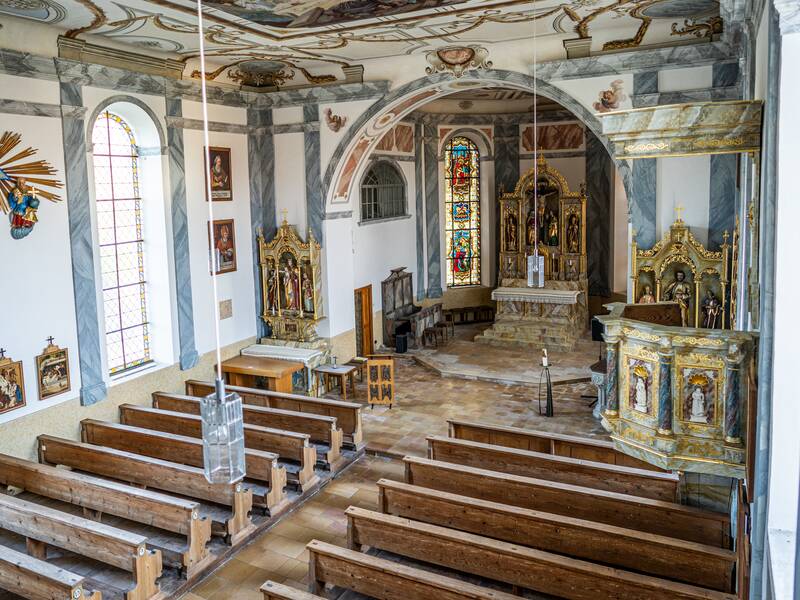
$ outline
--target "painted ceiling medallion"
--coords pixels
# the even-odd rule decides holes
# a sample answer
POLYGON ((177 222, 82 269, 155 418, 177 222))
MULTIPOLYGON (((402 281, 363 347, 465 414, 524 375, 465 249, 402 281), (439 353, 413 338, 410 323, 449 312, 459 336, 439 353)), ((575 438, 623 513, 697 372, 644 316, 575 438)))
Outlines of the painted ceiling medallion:
POLYGON ((465 47, 449 47, 426 53, 426 57, 430 65, 425 72, 430 75, 439 72, 449 72, 460 78, 466 71, 474 69, 488 69, 492 67, 492 62, 487 60, 488 56, 488 49, 478 46, 469 46, 465 47))

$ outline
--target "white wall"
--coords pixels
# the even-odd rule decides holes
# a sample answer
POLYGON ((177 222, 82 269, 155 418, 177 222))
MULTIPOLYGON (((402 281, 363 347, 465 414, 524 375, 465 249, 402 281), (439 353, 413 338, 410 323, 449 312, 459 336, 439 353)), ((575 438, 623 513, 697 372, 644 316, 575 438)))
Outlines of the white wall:
POLYGON ((661 239, 677 218, 676 208, 681 206, 685 209, 682 213, 683 220, 689 225, 692 232, 699 242, 706 246, 708 240, 710 189, 710 156, 693 156, 657 159, 657 194, 656 239, 661 239))
POLYGON ((299 234, 305 240, 307 228, 307 217, 305 179, 306 179, 305 164, 304 133, 288 133, 276 135, 274 139, 275 149, 275 173, 276 215, 279 225, 285 214, 288 222, 296 226, 299 234))

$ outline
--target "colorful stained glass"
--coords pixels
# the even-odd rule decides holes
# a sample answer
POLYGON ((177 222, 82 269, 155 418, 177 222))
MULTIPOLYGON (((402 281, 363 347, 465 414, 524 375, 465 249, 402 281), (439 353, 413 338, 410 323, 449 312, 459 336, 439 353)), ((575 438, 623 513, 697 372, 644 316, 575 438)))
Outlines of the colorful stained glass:
POLYGON ((92 131, 95 188, 106 338, 107 361, 110 374, 114 375, 150 362, 146 285, 144 270, 144 242, 142 228, 142 201, 139 195, 138 166, 138 152, 133 132, 121 117, 105 111, 97 118, 92 131))
POLYGON ((480 266, 480 155, 476 145, 470 140, 464 137, 454 137, 445 149, 445 225, 447 260, 447 287, 481 285, 480 266))

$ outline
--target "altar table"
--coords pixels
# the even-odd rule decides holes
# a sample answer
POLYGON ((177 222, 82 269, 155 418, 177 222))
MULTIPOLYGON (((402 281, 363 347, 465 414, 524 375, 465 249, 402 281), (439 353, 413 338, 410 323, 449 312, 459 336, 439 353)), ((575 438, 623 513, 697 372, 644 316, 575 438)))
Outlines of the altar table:
POLYGON ((302 363, 255 356, 240 355, 222 362, 223 375, 227 385, 256 388, 264 386, 258 385, 259 380, 266 381, 267 390, 286 393, 292 393, 293 389, 292 382, 292 376, 295 372, 303 370, 304 366, 302 363))

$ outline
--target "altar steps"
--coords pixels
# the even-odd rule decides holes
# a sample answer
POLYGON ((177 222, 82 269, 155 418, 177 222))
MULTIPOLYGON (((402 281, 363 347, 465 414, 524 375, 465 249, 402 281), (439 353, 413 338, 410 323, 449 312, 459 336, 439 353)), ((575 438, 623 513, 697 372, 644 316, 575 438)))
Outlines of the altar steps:
POLYGON ((474 338, 474 342, 492 345, 507 346, 512 345, 516 347, 537 350, 545 348, 553 352, 569 352, 573 351, 580 337, 573 328, 565 324, 526 321, 510 322, 495 322, 492 328, 486 330, 474 338))

